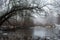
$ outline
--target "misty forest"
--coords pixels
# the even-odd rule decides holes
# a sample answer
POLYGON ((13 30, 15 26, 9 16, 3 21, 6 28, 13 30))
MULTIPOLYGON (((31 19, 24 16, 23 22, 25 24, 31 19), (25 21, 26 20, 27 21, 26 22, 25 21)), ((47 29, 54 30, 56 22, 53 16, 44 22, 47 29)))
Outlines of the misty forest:
POLYGON ((0 0, 0 40, 60 40, 60 0, 0 0))

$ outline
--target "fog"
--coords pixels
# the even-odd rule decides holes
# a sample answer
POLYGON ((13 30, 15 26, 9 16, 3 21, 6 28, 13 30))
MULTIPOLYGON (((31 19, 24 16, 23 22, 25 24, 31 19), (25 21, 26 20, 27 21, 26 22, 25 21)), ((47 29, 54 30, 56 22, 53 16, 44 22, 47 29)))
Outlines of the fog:
MULTIPOLYGON (((58 40, 59 39, 60 40, 59 37, 60 37, 59 33, 60 35, 59 31, 60 33, 60 0, 1 0, 0 3, 0 24, 2 28, 1 27, 2 31, 4 30, 5 32, 8 28, 13 29, 15 28, 15 30, 18 26, 20 28, 19 31, 22 31, 23 31, 23 32, 20 32, 22 33, 18 35, 21 35, 23 33, 23 37, 24 35, 27 36, 25 35, 31 36, 32 34, 33 39, 34 37, 38 38, 37 37, 43 38, 42 39, 46 37, 47 39, 50 38, 49 40, 58 40), (30 33, 26 33, 29 32, 27 30, 30 30, 31 32, 31 35, 28 34, 30 33), (23 29, 24 30, 26 31, 24 32, 23 29), (32 28, 31 30, 29 29, 32 28)), ((15 32, 11 32, 11 33, 15 34, 15 32)), ((17 35, 19 32, 17 30, 17 35)), ((10 32, 9 30, 9 33, 6 34, 10 34, 10 32)), ((4 33, 3 34, 4 36, 4 33)))

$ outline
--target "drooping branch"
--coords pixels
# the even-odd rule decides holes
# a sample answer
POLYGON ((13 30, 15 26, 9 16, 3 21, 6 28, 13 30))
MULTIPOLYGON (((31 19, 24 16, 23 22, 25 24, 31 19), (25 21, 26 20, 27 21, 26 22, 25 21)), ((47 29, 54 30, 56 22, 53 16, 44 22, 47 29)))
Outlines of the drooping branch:
POLYGON ((11 10, 11 11, 6 13, 2 16, 0 18, 0 27, 3 23, 4 22, 10 17, 12 16, 10 15, 14 14, 12 12, 20 10, 28 10, 38 8, 36 7, 26 7, 28 8, 24 7, 22 8, 16 7, 15 8, 11 10))
POLYGON ((49 4, 47 4, 41 7, 36 6, 34 7, 22 7, 18 6, 12 7, 11 11, 10 12, 6 12, 5 14, 0 17, 0 26, 8 19, 13 15, 11 14, 16 14, 12 12, 15 12, 13 11, 24 10, 29 10, 36 9, 36 8, 40 9, 47 5, 51 5, 49 4))

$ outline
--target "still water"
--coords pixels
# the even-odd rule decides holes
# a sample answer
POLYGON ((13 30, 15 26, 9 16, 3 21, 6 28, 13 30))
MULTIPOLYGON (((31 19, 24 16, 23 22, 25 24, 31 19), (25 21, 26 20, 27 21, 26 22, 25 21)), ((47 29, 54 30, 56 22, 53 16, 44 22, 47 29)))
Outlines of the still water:
POLYGON ((58 36, 57 38, 58 34, 58 30, 55 28, 56 29, 51 28, 51 29, 44 27, 39 26, 35 26, 35 27, 26 28, 22 28, 17 30, 8 32, 6 31, 0 31, 0 39, 2 40, 6 39, 4 40, 49 40, 47 39, 52 40, 58 40, 58 36))

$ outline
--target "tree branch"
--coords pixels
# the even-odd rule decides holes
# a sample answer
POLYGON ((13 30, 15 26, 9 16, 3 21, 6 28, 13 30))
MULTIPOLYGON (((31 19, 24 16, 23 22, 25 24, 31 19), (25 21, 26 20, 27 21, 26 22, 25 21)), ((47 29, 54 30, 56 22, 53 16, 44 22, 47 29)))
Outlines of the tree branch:
POLYGON ((10 12, 6 12, 5 14, 0 17, 0 26, 8 19, 10 18, 12 14, 16 14, 12 12, 15 12, 13 11, 23 10, 27 10, 36 9, 36 8, 40 9, 47 5, 51 5, 49 4, 47 4, 39 8, 38 6, 32 7, 22 7, 18 6, 17 8, 17 6, 13 7, 12 8, 10 12))

